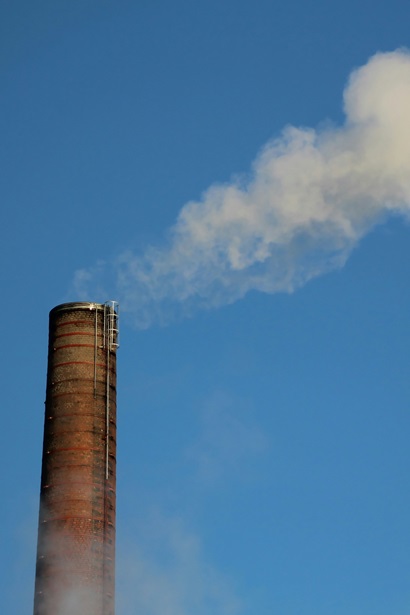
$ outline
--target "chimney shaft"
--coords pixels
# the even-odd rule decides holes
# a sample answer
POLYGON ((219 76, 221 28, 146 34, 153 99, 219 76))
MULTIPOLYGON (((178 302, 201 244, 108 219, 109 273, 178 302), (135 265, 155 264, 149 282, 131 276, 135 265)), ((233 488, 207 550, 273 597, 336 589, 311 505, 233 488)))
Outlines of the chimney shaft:
POLYGON ((70 615, 81 613, 88 615, 114 615, 116 446, 116 352, 118 345, 118 306, 114 301, 106 304, 86 303, 70 303, 57 306, 50 313, 48 363, 41 484, 34 609, 34 615, 70 615))

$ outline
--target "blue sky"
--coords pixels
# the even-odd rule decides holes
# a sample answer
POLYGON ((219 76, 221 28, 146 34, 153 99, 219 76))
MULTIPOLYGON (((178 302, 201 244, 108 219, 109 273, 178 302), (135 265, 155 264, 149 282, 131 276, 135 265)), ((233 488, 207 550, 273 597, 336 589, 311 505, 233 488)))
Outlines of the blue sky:
MULTIPOLYGON (((259 151, 288 125, 314 129, 319 155, 342 134, 366 157, 373 133, 346 128, 342 97, 350 74, 376 54, 410 46, 408 27, 410 8, 405 1, 286 2, 234 0, 182 1, 4 1, 0 10, 2 221, 1 234, 3 297, 2 357, 3 399, 0 597, 0 612, 22 615, 32 609, 46 366, 48 311, 59 303, 79 299, 78 272, 82 272, 82 292, 97 301, 118 297, 122 303, 118 401, 118 615, 406 615, 410 605, 409 452, 410 245, 405 193, 410 175, 410 158, 382 147, 390 192, 381 187, 382 198, 354 189, 355 165, 343 180, 341 195, 350 190, 349 212, 362 211, 362 203, 378 204, 376 214, 356 220, 353 234, 320 233, 312 251, 301 249, 290 292, 262 292, 237 274, 256 246, 240 245, 239 270, 222 242, 237 238, 237 231, 220 235, 220 207, 205 197, 211 185, 240 187, 248 195, 259 151), (185 227, 201 218, 206 202, 217 223, 200 259, 175 225, 187 202, 199 203, 185 227), (118 259, 126 254, 125 285, 117 287, 118 259), (141 286, 141 274, 161 266, 161 275, 141 286), (213 260, 215 244, 225 274, 218 279, 213 260), (403 175, 392 186, 393 157, 403 175), (229 294, 209 283, 208 271, 229 294), (247 292, 240 292, 231 288, 239 280, 247 292), (180 299, 194 288, 194 301, 180 299)), ((399 96, 389 121, 406 120, 407 98, 399 96)), ((351 116, 371 107, 362 87, 351 116)), ((391 66, 383 69, 380 91, 389 93, 391 66)), ((290 206, 280 198, 275 210, 286 218, 290 206)), ((381 173, 358 175, 373 187, 381 173)), ((260 256, 264 285, 270 280, 260 256)), ((297 226, 293 218, 280 238, 297 226)), ((340 212, 336 198, 331 212, 340 212)))

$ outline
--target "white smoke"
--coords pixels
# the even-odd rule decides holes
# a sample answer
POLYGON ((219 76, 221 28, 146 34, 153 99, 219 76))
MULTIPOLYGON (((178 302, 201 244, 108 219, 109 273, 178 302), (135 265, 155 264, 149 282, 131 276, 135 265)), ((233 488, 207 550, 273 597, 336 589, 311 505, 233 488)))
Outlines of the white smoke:
MULTIPOLYGON (((37 569, 38 577, 36 581, 34 615, 77 615, 81 613, 88 615, 99 615, 103 610, 103 605, 106 597, 103 591, 104 557, 104 546, 100 537, 81 535, 79 531, 73 533, 66 528, 52 529, 47 527, 46 531, 39 534, 37 569)), ((40 519, 47 519, 46 509, 42 501, 40 519)))
POLYGON ((206 561, 201 542, 198 536, 186 527, 182 519, 168 518, 153 510, 149 520, 138 519, 138 527, 133 534, 138 536, 136 544, 128 541, 125 551, 122 547, 118 563, 117 612, 121 615, 209 615, 237 615, 243 612, 243 608, 227 578, 206 561))
POLYGON ((287 126, 279 137, 265 146, 255 160, 249 177, 236 179, 227 184, 210 186, 199 202, 189 202, 183 207, 164 247, 151 247, 142 254, 126 252, 108 266, 99 263, 96 269, 78 271, 76 275, 77 292, 84 297, 86 287, 93 291, 98 285, 97 277, 106 276, 110 268, 114 271, 117 296, 126 310, 132 312, 139 327, 146 327, 200 307, 212 307, 234 302, 252 289, 270 293, 292 291, 316 276, 343 265, 357 242, 377 224, 393 213, 409 215, 410 207, 410 54, 406 49, 376 54, 366 64, 352 73, 344 93, 345 124, 341 127, 329 127, 318 130, 287 126))

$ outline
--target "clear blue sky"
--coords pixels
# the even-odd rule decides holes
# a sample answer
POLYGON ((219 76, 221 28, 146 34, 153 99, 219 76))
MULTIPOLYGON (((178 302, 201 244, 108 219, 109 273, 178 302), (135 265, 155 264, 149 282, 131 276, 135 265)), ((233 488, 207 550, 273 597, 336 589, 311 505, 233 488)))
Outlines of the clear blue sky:
MULTIPOLYGON (((138 330, 132 310, 122 312, 118 400, 118 615, 408 615, 410 604, 410 455, 409 372, 410 340, 410 230, 403 216, 393 215, 357 242, 345 266, 317 277, 292 293, 265 294, 253 289, 240 300, 211 309, 191 309, 190 318, 176 317, 167 325, 138 330)), ((82 298, 72 291, 75 272, 113 261, 127 249, 139 255, 162 243, 185 203, 199 199, 209 186, 249 172, 259 151, 287 125, 317 128, 344 124, 343 94, 349 74, 376 53, 410 46, 408 2, 272 0, 226 0, 52 1, 4 0, 0 11, 1 131, 1 250, 3 302, 2 367, 3 384, 1 446, 3 494, 0 510, 0 613, 18 615, 32 612, 49 310, 59 303, 82 298)), ((108 271, 102 271, 102 284, 115 294, 108 271)), ((117 297, 101 295, 95 282, 96 301, 117 297)), ((401 161, 410 178, 410 158, 401 161)))

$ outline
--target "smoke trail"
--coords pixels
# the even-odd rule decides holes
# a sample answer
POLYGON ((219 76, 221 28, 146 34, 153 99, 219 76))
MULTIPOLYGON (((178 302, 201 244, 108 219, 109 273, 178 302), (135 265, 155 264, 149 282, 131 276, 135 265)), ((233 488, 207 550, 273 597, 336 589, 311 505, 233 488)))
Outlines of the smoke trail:
MULTIPOLYGON (((200 201, 186 203, 169 233, 166 246, 151 247, 142 254, 124 253, 111 265, 116 279, 117 294, 124 308, 134 314, 137 326, 146 327, 200 307, 213 307, 236 301, 252 289, 270 293, 292 291, 316 276, 343 265, 360 238, 391 213, 408 214, 410 207, 410 54, 407 50, 375 54, 367 64, 351 73, 344 95, 345 125, 318 130, 287 126, 280 137, 266 145, 255 160, 249 177, 210 187, 200 201)), ((95 269, 76 272, 76 283, 80 293, 100 275, 107 275, 107 266, 101 265, 95 269)))

